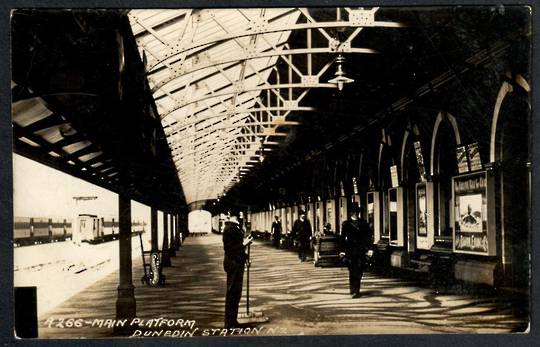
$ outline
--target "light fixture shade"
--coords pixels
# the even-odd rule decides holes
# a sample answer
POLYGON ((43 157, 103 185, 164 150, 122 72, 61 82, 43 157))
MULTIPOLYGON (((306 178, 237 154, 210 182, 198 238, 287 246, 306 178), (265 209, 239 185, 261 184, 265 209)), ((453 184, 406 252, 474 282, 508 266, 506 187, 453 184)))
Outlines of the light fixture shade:
POLYGON ((336 77, 333 78, 328 81, 329 83, 336 84, 340 92, 343 88, 344 84, 346 84, 354 82, 354 79, 349 78, 345 76, 345 71, 344 73, 342 64, 344 63, 345 59, 340 53, 336 59, 337 65, 337 69, 335 75, 336 77))

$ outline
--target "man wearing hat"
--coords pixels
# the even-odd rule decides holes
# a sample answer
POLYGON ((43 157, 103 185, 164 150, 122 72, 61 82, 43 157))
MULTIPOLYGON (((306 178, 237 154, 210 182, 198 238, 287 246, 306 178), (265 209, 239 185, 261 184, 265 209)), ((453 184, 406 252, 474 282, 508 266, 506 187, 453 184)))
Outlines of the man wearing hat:
POLYGON ((310 251, 310 243, 312 235, 312 231, 310 222, 306 217, 306 212, 303 210, 299 210, 299 219, 296 220, 293 226, 292 232, 299 244, 299 257, 302 262, 306 261, 307 256, 310 251))
POLYGON ((350 218, 342 223, 342 238, 344 251, 339 255, 345 258, 349 271, 349 285, 352 298, 356 298, 360 297, 360 286, 365 264, 365 255, 373 240, 373 232, 368 223, 359 217, 360 212, 360 208, 358 204, 354 203, 350 211, 350 218))
POLYGON ((225 222, 223 234, 224 256, 224 269, 227 275, 226 303, 225 306, 225 328, 236 328, 241 326, 237 320, 238 308, 241 297, 243 280, 244 266, 247 256, 245 251, 246 247, 253 239, 251 235, 244 239, 241 223, 243 222, 241 214, 238 218, 234 212, 229 212, 229 220, 225 222))

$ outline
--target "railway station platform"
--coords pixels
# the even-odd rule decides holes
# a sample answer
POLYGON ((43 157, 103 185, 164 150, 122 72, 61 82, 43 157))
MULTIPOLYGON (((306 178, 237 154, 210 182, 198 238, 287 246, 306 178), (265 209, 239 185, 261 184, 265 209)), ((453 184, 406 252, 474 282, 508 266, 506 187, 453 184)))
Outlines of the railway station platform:
MULTIPOLYGON (((172 257, 172 267, 165 267, 166 285, 156 288, 141 285, 142 268, 140 259, 132 264, 138 318, 143 322, 163 318, 165 322, 183 320, 175 337, 206 335, 322 335, 428 333, 504 333, 527 330, 527 312, 518 312, 514 308, 527 306, 519 295, 503 295, 494 291, 479 292, 461 287, 434 288, 410 279, 387 277, 379 274, 367 273, 363 277, 361 298, 353 299, 348 295, 348 274, 346 268, 319 268, 308 262, 301 263, 294 252, 274 248, 257 240, 252 246, 251 253, 252 265, 251 270, 250 303, 252 308, 263 311, 270 321, 256 325, 250 330, 225 331, 221 329, 223 325, 225 286, 226 280, 222 265, 223 255, 221 235, 210 234, 203 237, 188 237, 176 257, 172 257)), ((115 306, 118 276, 115 272, 67 300, 62 304, 39 317, 39 338, 65 338, 80 337, 95 338, 116 336, 112 327, 107 327, 106 319, 115 319, 115 306), (70 319, 81 321, 80 328, 65 323, 70 319)), ((165 323, 162 327, 144 328, 133 334, 152 334, 163 337, 174 336, 165 323)), ((245 312, 245 294, 240 304, 240 312, 245 312)))

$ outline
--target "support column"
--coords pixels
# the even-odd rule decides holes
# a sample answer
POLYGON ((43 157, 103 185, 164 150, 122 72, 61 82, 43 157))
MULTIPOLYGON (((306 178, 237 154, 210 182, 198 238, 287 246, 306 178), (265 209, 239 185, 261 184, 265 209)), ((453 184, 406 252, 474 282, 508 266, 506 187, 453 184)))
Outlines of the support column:
POLYGON ((170 267, 171 265, 169 250, 168 233, 168 213, 164 212, 163 213, 163 237, 162 254, 162 258, 161 259, 163 268, 164 267, 170 267))
MULTIPOLYGON (((119 194, 118 198, 119 204, 119 285, 117 289, 116 314, 116 319, 130 319, 136 317, 136 303, 134 293, 134 287, 132 281, 132 255, 131 244, 132 240, 131 229, 131 199, 123 194, 119 194)), ((113 332, 121 334, 129 333, 125 327, 115 327, 113 332)))
POLYGON ((180 218, 178 214, 176 216, 176 231, 177 229, 176 236, 176 250, 178 251, 182 243, 182 237, 180 225, 180 218))
POLYGON ((174 215, 170 214, 168 219, 170 222, 170 237, 169 252, 171 257, 175 257, 176 256, 175 243, 175 232, 174 215))
POLYGON ((151 206, 151 251, 154 252, 158 251, 158 215, 157 211, 158 210, 151 206))

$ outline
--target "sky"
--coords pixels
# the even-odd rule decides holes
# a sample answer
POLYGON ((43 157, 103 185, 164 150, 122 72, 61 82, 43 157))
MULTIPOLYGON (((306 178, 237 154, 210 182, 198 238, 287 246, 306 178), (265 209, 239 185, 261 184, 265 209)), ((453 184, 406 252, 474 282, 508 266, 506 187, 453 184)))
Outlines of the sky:
MULTIPOLYGON (((114 217, 118 215, 118 199, 117 194, 87 182, 13 153, 13 201, 15 217, 23 217, 72 218, 78 214, 83 213, 95 214, 101 217, 114 217), (97 200, 77 202, 72 198, 76 196, 97 196, 97 200)), ((150 208, 144 205, 132 200, 132 220, 145 220, 149 224, 150 214, 150 208)))

